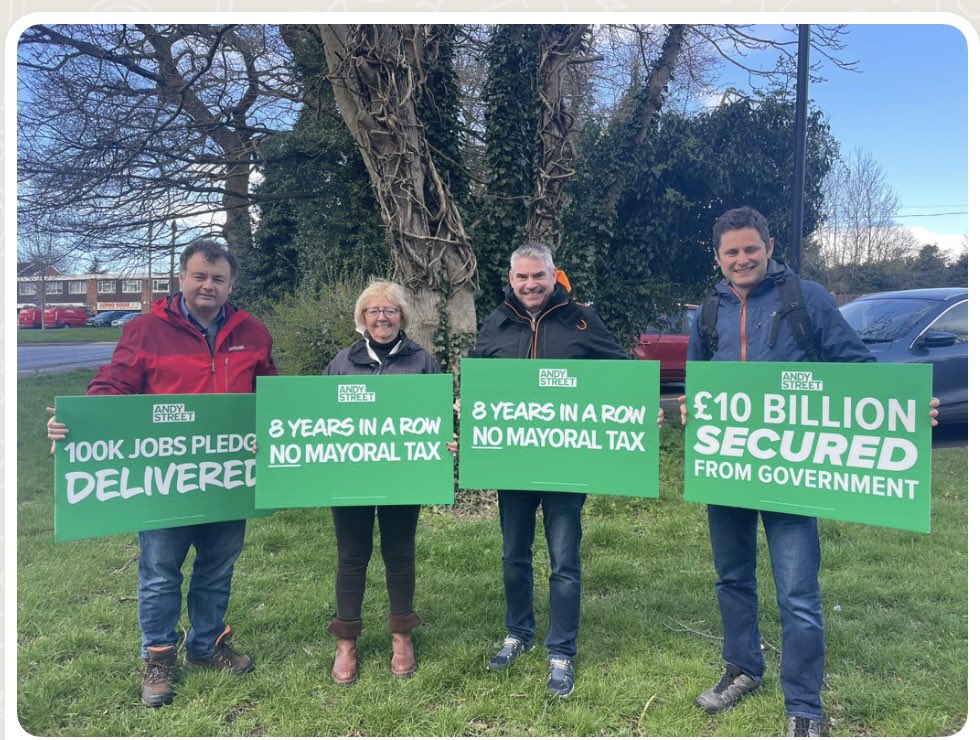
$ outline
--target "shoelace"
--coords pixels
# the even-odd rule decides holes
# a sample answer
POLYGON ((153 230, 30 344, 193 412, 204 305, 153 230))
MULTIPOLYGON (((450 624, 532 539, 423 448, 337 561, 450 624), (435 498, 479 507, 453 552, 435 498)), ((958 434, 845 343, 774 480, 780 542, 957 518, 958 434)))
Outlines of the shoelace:
POLYGON ((716 693, 720 693, 726 689, 734 683, 734 680, 740 675, 727 670, 719 682, 715 689, 716 693))
POLYGON ((794 722, 794 732, 793 736, 798 737, 805 737, 809 735, 810 721, 808 718, 796 718, 794 722))
POLYGON ((512 637, 507 637, 503 642, 502 648, 506 648, 509 647, 516 650, 520 648, 522 644, 520 640, 516 638, 512 637))
POLYGON ((171 663, 166 663, 152 660, 148 660, 146 666, 146 671, 147 679, 155 683, 160 679, 168 679, 174 674, 174 665, 171 663))
POLYGON ((571 668, 571 661, 563 659, 552 659, 549 661, 552 671, 556 668, 560 668, 567 671, 571 668))
POLYGON ((227 645, 223 643, 215 650, 214 657, 229 668, 234 666, 234 656, 237 654, 227 645))

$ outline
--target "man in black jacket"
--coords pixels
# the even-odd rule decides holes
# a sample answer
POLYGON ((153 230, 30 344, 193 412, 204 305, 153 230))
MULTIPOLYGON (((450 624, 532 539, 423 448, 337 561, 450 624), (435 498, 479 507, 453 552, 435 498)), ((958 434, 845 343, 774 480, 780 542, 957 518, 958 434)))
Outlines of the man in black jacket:
MULTIPOLYGON (((503 541, 503 574, 508 634, 497 654, 491 659, 487 670, 499 670, 510 666, 521 654, 534 648, 535 641, 532 556, 536 509, 541 505, 551 564, 550 589, 550 624, 545 642, 549 660, 548 691, 554 696, 565 697, 573 691, 573 659, 575 655, 581 605, 581 512, 586 496, 580 493, 499 490, 498 505, 503 541)), ((485 320, 470 356, 479 358, 580 359, 627 359, 627 355, 592 308, 574 300, 564 275, 556 271, 549 246, 529 242, 512 253, 509 279, 511 288, 501 306, 485 320)))

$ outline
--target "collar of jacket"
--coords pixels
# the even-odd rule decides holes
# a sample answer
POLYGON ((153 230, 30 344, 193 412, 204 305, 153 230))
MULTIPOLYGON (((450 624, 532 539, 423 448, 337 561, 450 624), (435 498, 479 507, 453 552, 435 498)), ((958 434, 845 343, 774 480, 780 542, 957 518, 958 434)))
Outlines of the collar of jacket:
MULTIPOLYGON (((538 314, 539 318, 556 307, 566 304, 573 304, 571 293, 561 283, 557 283, 554 291, 538 314)), ((504 313, 508 318, 530 320, 531 315, 514 293, 512 289, 508 289, 503 305, 510 309, 504 313)))
MULTIPOLYGON (((775 258, 769 258, 766 276, 750 291, 749 296, 755 296, 775 287, 776 279, 783 276, 795 274, 791 268, 783 261, 775 258)), ((732 286, 730 279, 726 278, 716 284, 716 291, 724 296, 728 296, 733 295, 734 288, 732 286)))
MULTIPOLYGON (((369 366, 378 364, 378 359, 371 354, 368 349, 369 338, 365 335, 359 340, 355 342, 349 354, 349 360, 356 364, 369 366)), ((417 351, 418 346, 408 338, 403 329, 399 331, 397 342, 387 357, 406 355, 411 354, 417 351)))
MULTIPOLYGON (((151 314, 171 323, 176 324, 195 333, 199 336, 203 336, 184 314, 180 306, 181 294, 178 293, 158 300, 151 305, 151 314)), ((229 303, 224 303, 225 319, 217 335, 222 336, 233 327, 242 321, 248 315, 242 310, 229 303)))

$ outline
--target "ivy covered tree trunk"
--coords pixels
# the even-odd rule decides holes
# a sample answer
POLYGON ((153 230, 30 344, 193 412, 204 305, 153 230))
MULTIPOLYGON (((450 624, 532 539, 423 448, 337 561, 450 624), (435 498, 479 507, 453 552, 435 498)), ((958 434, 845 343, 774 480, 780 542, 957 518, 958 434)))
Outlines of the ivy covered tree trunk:
POLYGON ((465 345, 476 330, 474 298, 478 285, 476 260, 454 200, 440 176, 417 112, 417 103, 428 81, 424 61, 431 28, 423 25, 319 25, 329 77, 341 116, 353 135, 377 193, 398 280, 408 288, 413 315, 412 337, 438 356, 446 357, 446 349, 435 346, 438 332, 444 343, 465 345), (440 307, 448 320, 450 337, 439 331, 440 307))
POLYGON ((540 26, 500 25, 492 29, 486 55, 487 75, 484 91, 486 144, 485 185, 480 212, 480 221, 475 231, 482 285, 478 308, 481 317, 489 315, 503 299, 506 287, 510 253, 526 240, 528 205, 534 193, 535 149, 538 103, 536 82, 539 53, 540 26))
POLYGON ((527 229, 528 240, 545 242, 556 249, 560 246, 561 236, 560 214, 562 189, 566 181, 574 176, 576 155, 571 136, 573 119, 564 98, 564 83, 570 59, 582 50, 583 39, 589 27, 585 25, 546 25, 541 27, 541 33, 537 82, 539 109, 537 132, 537 170, 535 194, 528 210, 527 229))

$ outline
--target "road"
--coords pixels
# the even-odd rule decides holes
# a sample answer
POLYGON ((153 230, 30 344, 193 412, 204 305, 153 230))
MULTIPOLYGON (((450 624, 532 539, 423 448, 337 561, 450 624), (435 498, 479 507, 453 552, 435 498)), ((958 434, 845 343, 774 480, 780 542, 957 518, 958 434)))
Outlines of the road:
POLYGON ((60 372, 89 367, 94 368, 108 362, 115 347, 115 342, 103 343, 70 343, 17 345, 17 361, 18 377, 24 377, 39 371, 52 372, 60 372))

